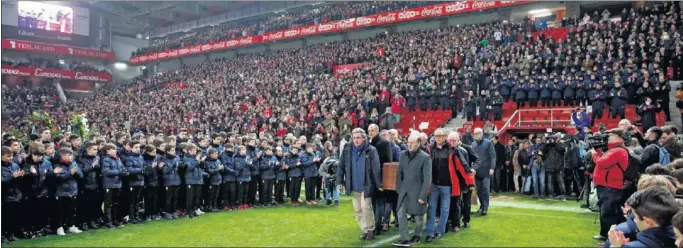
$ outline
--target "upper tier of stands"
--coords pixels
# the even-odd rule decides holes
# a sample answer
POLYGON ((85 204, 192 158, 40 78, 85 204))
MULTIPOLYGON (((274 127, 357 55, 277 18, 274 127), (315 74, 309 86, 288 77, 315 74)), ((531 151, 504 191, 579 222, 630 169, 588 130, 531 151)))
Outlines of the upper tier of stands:
MULTIPOLYGON (((535 26, 529 22, 515 24, 502 22, 391 34, 360 40, 352 40, 329 45, 315 45, 293 50, 244 55, 227 60, 215 60, 138 80, 131 84, 99 89, 91 98, 69 103, 53 111, 51 116, 68 116, 72 113, 86 113, 95 128, 106 134, 128 127, 132 130, 169 131, 187 128, 196 131, 231 131, 243 133, 274 132, 281 125, 297 134, 345 135, 351 131, 338 124, 346 120, 339 116, 345 113, 355 114, 356 125, 366 128, 368 123, 384 123, 378 118, 363 117, 377 108, 379 117, 392 103, 392 97, 405 98, 407 104, 424 98, 430 100, 434 94, 445 95, 454 100, 462 99, 465 89, 486 90, 505 78, 513 80, 551 76, 558 78, 563 74, 579 77, 586 76, 590 87, 602 83, 607 90, 617 81, 625 81, 630 76, 636 77, 633 88, 643 88, 643 81, 651 85, 666 84, 659 76, 664 74, 664 68, 677 63, 676 58, 680 54, 681 2, 666 3, 631 11, 621 23, 600 23, 596 20, 568 34, 567 39, 557 41, 545 35, 533 37, 535 26), (331 65, 369 62, 367 67, 336 78, 329 74, 331 65), (495 31, 503 33, 499 42, 493 38, 495 31), (379 45, 384 46, 384 56, 376 54, 379 45)), ((665 93, 648 89, 653 96, 665 93)), ((404 114, 400 126, 409 118, 404 114)))

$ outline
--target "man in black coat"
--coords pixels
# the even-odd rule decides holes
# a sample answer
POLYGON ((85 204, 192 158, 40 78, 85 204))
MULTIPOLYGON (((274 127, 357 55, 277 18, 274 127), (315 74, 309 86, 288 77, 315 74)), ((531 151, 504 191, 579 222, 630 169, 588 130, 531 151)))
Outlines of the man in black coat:
MULTIPOLYGON (((391 202, 387 202, 387 193, 383 191, 377 193, 373 202, 374 206, 375 222, 375 234, 380 235, 382 231, 388 231, 392 207, 391 202)), ((394 162, 393 161, 392 151, 390 142, 379 135, 379 127, 375 124, 371 124, 368 128, 368 135, 370 139, 370 144, 376 149, 379 156, 380 166, 380 172, 382 171, 384 163, 394 162)), ((381 179, 382 173, 380 173, 380 177, 381 179)))
POLYGON ((494 184, 492 188, 495 193, 503 192, 507 191, 507 180, 504 179, 507 178, 507 174, 505 170, 505 161, 510 160, 506 158, 505 145, 501 144, 497 135, 492 138, 494 145, 494 149, 497 157, 493 183, 494 184))

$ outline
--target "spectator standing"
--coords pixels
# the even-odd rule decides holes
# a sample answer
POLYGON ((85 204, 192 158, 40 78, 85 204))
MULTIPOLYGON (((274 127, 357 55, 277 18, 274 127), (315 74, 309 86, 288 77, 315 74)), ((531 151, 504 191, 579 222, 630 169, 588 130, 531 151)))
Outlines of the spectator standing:
POLYGON ((496 166, 496 155, 494 147, 490 140, 483 139, 483 130, 480 128, 476 128, 474 132, 474 137, 475 141, 470 144, 479 157, 481 161, 479 168, 474 168, 476 171, 475 183, 477 188, 477 195, 481 204, 480 209, 476 212, 482 215, 486 215, 488 211, 490 193, 491 179, 491 175, 493 177, 496 166))

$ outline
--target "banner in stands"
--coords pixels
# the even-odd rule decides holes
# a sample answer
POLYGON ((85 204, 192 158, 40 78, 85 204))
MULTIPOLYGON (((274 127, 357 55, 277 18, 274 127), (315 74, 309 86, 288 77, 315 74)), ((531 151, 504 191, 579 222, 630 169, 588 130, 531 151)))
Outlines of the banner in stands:
POLYGON ((222 41, 211 42, 207 44, 168 50, 160 52, 131 57, 130 64, 136 64, 190 55, 212 51, 228 49, 255 44, 322 34, 360 28, 390 24, 407 21, 459 14, 524 4, 532 2, 533 1, 461 1, 422 7, 414 8, 398 11, 384 13, 337 21, 330 22, 265 33, 260 35, 222 41))
POLYGON ((114 53, 110 51, 105 51, 75 47, 51 44, 41 43, 28 41, 9 39, 2 39, 2 43, 1 45, 2 49, 6 49, 24 51, 33 52, 46 53, 70 56, 94 58, 97 59, 103 59, 113 61, 115 57, 114 53))
POLYGON ((46 68, 24 67, 19 67, 6 65, 2 65, 1 70, 1 75, 7 75, 20 76, 33 77, 54 78, 70 80, 90 81, 99 82, 108 82, 112 80, 112 76, 106 73, 88 72, 80 72, 65 70, 54 69, 46 68))
POLYGON ((343 74, 350 73, 361 68, 366 66, 370 64, 368 63, 358 63, 354 64, 350 64, 338 65, 333 67, 333 74, 336 78, 339 74, 343 74))

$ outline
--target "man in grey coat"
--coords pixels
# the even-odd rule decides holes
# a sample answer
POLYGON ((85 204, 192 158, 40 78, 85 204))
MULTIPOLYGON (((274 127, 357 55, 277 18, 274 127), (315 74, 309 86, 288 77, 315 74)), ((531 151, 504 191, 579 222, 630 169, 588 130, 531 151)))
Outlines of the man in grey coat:
POLYGON ((486 215, 488 211, 490 194, 490 180, 495 171, 496 155, 493 145, 491 141, 483 138, 483 130, 477 127, 474 131, 474 142, 472 142, 472 148, 480 158, 480 162, 479 167, 475 167, 475 185, 477 190, 477 194, 480 204, 480 209, 476 212, 482 215, 486 215))
POLYGON ((381 178, 379 157, 376 149, 367 142, 367 135, 363 129, 357 128, 352 131, 352 142, 345 145, 341 154, 337 172, 337 184, 340 192, 344 186, 346 189, 346 195, 351 196, 357 220, 363 233, 361 240, 374 240, 375 223, 372 203, 372 199, 378 190, 383 192, 381 178))
POLYGON ((424 221, 424 216, 427 211, 427 203, 428 195, 432 180, 432 160, 428 154, 420 149, 421 141, 418 133, 414 132, 408 139, 409 151, 403 151, 399 160, 399 166, 397 176, 398 208, 397 216, 400 230, 400 240, 392 245, 404 248, 419 243, 422 232, 424 221), (416 224, 412 238, 410 238, 407 214, 414 215, 416 224))

